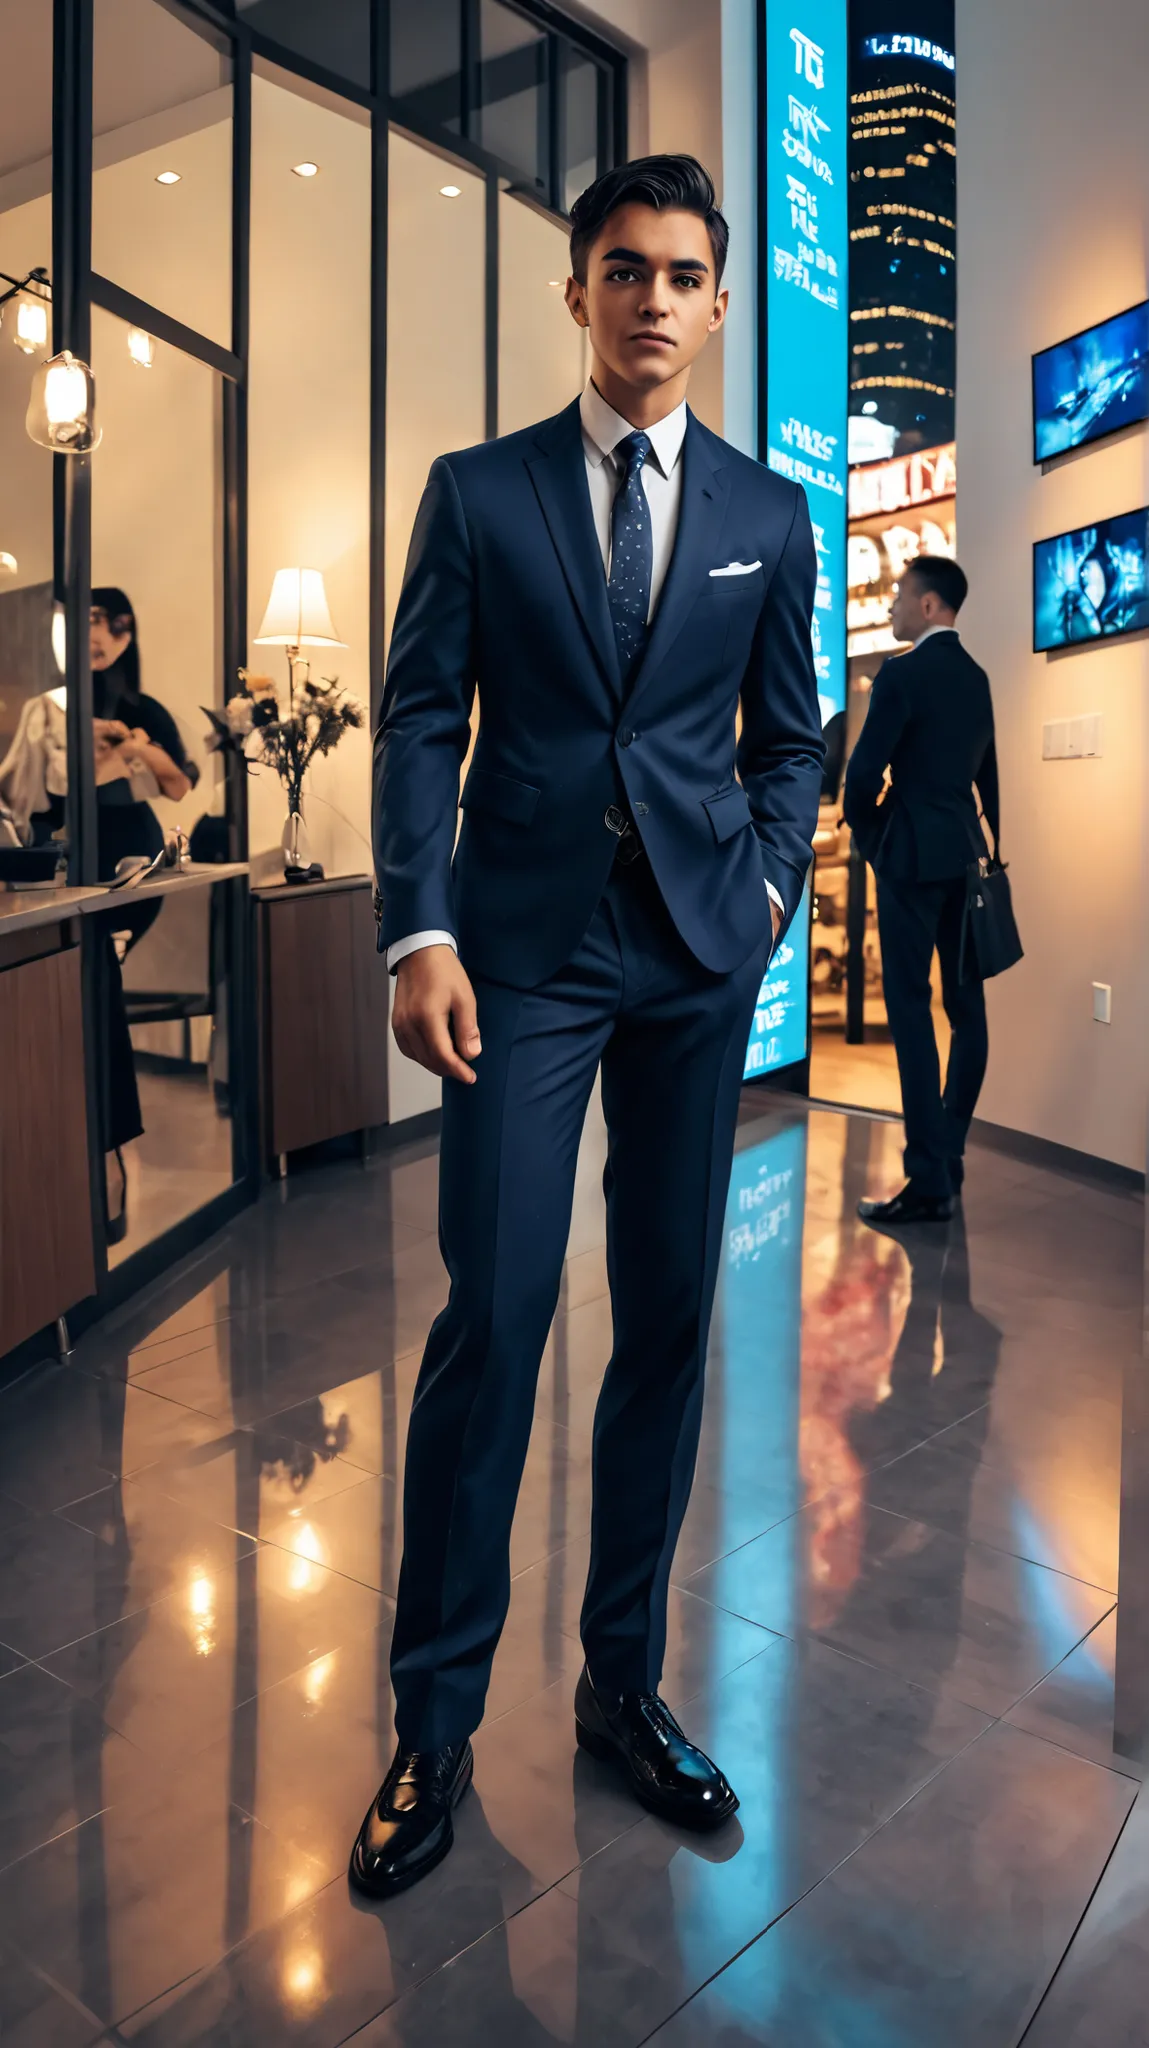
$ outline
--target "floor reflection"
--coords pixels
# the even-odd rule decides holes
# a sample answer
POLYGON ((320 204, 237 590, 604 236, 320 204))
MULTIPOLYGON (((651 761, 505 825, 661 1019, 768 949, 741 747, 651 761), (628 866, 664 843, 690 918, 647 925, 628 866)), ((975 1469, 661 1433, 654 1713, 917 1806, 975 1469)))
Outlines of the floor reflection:
POLYGON ((743 1801, 737 1824, 711 1843, 685 1842, 643 1813, 573 1745, 570 1712, 589 1539, 591 1415, 611 1336, 599 1193, 601 1119, 589 1122, 561 1300, 547 1352, 514 1534, 512 1604, 454 1854, 418 1892, 371 1913, 347 1893, 343 1860, 391 1744, 387 1657, 400 1547, 404 1430, 423 1336, 443 1297, 430 1144, 300 1176, 81 1345, 73 1365, 34 1370, 0 1396, 0 2036, 30 2023, 43 2039, 177 2043, 524 2043, 635 2044, 1013 2042, 1012 2019, 1042 1992, 1135 1793, 1135 1768, 1111 1754, 1120 1374, 1138 1333, 1140 1206, 982 1152, 972 1154, 964 1212, 950 1228, 880 1238, 855 1220, 857 1195, 898 1175, 899 1126, 748 1097, 732 1176, 696 1486, 674 1566, 664 1691, 691 1731, 720 1757, 743 1801), (899 2006, 919 1937, 923 1962, 912 2024, 899 2006))

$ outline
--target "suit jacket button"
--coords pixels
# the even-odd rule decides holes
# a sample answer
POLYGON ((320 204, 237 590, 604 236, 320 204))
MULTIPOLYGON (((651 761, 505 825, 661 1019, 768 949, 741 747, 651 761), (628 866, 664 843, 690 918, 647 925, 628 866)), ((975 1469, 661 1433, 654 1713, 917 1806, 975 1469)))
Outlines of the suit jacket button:
POLYGON ((634 812, 637 817, 646 817, 649 813, 649 806, 644 803, 640 802, 635 804, 634 808, 634 812))
POLYGON ((621 747, 626 748, 630 746, 635 736, 632 730, 628 728, 624 728, 618 735, 618 742, 621 747))

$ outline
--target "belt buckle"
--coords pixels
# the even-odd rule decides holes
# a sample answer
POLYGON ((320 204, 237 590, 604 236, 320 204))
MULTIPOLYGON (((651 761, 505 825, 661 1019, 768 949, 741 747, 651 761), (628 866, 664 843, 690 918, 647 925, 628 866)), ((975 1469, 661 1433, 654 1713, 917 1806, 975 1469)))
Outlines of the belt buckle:
POLYGON ((617 837, 616 863, 623 866, 630 865, 642 855, 643 848, 630 818, 617 806, 611 804, 606 811, 604 821, 608 830, 617 837))

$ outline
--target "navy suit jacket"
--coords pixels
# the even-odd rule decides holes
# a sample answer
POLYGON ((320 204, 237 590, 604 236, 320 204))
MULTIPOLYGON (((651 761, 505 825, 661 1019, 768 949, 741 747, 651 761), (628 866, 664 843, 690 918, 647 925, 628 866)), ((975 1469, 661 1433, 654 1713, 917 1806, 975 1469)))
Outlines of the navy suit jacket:
POLYGON ((988 677, 952 633, 935 634, 908 653, 887 659, 874 680, 866 718, 847 770, 843 811, 862 851, 878 874, 892 881, 935 882, 956 879, 986 850, 972 791, 975 784, 996 845, 1000 821, 992 699, 988 677), (887 765, 892 773, 889 794, 879 803, 887 765))
POLYGON ((671 918, 700 964, 721 974, 736 970, 770 934, 769 877, 792 916, 800 900, 817 814, 823 751, 810 636, 817 563, 803 491, 742 455, 689 416, 679 522, 673 556, 638 671, 624 694, 586 473, 578 402, 536 427, 436 460, 419 509, 392 638, 383 710, 374 746, 374 860, 381 903, 380 950, 423 929, 451 931, 469 972, 523 989, 537 986, 568 962, 586 932, 610 873, 618 841, 604 821, 612 804, 632 813, 671 918), (462 799, 463 821, 456 849, 457 786, 477 687, 481 725, 462 799), (761 564, 751 575, 712 578, 708 571, 732 562, 761 564))

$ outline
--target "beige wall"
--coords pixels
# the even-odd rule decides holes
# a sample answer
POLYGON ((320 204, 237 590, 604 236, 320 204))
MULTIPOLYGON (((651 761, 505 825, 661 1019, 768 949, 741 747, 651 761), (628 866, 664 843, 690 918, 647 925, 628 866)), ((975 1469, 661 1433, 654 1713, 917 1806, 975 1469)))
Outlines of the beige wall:
MULTIPOLYGON (((684 151, 695 155, 710 169, 721 197, 723 165, 722 134, 722 0, 602 0, 600 5, 568 4, 567 10, 627 50, 630 60, 629 146, 631 155, 665 151, 684 151)), ((711 339, 692 376, 690 399, 695 412, 716 432, 723 431, 723 368, 721 339, 711 339)))
POLYGON ((1027 959, 990 991, 991 1062, 980 1113, 989 1120, 1133 1167, 1144 1169, 1147 1017, 1144 817, 1148 638, 1050 656, 1031 653, 1031 544, 1036 539, 1149 501, 1149 429, 1143 426, 1069 460, 1045 477, 1031 463, 1030 354, 1146 295, 1149 228, 1149 11, 1142 0, 1042 0, 1041 12, 992 0, 958 0, 958 161, 961 255, 958 342, 959 553, 973 584, 962 626, 967 643, 992 673, 997 711, 1005 845, 1027 959), (1042 763, 1042 723, 1087 711, 1104 716, 1104 756, 1097 761, 1042 763), (1091 1022, 1091 982, 1113 985, 1113 1025, 1091 1022))
MULTIPOLYGON (((250 667, 275 677, 285 703, 287 666, 283 647, 254 644, 277 567, 297 565, 321 569, 341 648, 313 650, 312 675, 337 679, 366 705, 369 691, 369 454, 370 130, 359 120, 259 75, 253 81, 248 617, 250 667), (321 165, 319 176, 301 180, 290 167, 308 159, 321 165)), ((369 871, 369 734, 349 733, 331 756, 314 762, 305 785, 304 811, 312 855, 333 875, 369 871)), ((270 769, 258 769, 249 780, 252 858, 277 847, 287 805, 281 784, 270 769)))

